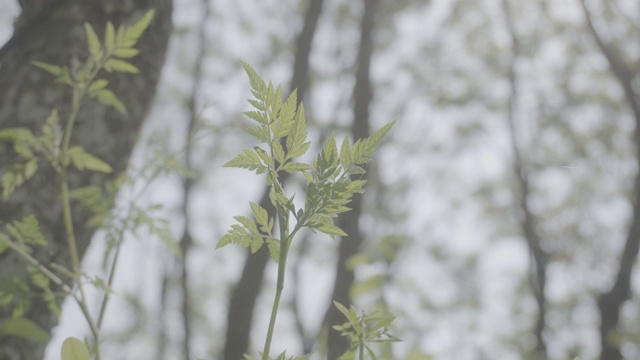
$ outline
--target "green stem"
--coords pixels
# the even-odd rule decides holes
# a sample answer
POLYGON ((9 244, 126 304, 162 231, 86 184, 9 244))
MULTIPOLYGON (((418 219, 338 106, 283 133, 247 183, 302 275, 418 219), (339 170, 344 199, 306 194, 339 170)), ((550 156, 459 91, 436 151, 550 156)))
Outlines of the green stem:
POLYGON ((71 295, 73 299, 77 302, 81 309, 81 310, 85 317, 89 317, 89 312, 86 306, 82 302, 82 301, 75 296, 73 296, 73 292, 72 288, 68 285, 59 277, 49 269, 28 253, 14 243, 10 241, 6 241, 5 244, 14 251, 24 258, 28 263, 36 268, 43 274, 46 276, 57 285, 61 287, 64 292, 68 295, 71 295))
POLYGON ((71 110, 66 125, 62 143, 61 156, 62 157, 60 174, 61 182, 60 186, 63 209, 63 219, 71 261, 74 279, 77 284, 80 294, 80 303, 94 339, 94 344, 93 346, 96 360, 100 360, 99 341, 99 331, 94 322, 89 312, 85 311, 87 307, 87 299, 82 282, 81 275, 80 259, 78 252, 77 242, 75 237, 69 192, 68 169, 70 160, 68 154, 73 127, 79 111, 82 99, 85 93, 85 86, 75 86, 73 92, 71 110))
POLYGON ((359 320, 360 324, 360 331, 358 332, 359 352, 359 360, 364 360, 364 346, 365 348, 363 332, 365 328, 366 324, 364 320, 364 312, 363 315, 361 319, 359 320))
MULTIPOLYGON (((279 209, 278 211, 278 215, 280 231, 281 245, 278 266, 278 271, 276 289, 268 330, 263 352, 262 360, 268 360, 277 315, 281 294, 284 286, 286 263, 289 247, 291 240, 288 233, 288 213, 285 208, 281 214, 279 209)), ((276 206, 277 210, 280 207, 276 206)))

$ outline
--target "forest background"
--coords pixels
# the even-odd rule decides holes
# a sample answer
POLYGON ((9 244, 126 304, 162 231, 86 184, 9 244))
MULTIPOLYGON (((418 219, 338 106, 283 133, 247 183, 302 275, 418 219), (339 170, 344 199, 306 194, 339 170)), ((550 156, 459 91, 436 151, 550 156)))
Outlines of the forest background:
MULTIPOLYGON (((274 352, 321 352, 317 343, 323 322, 332 322, 331 299, 349 296, 357 308, 383 307, 396 316, 393 332, 404 340, 390 349, 395 359, 431 355, 434 359, 640 358, 640 283, 635 265, 640 239, 639 169, 640 125, 640 3, 632 0, 569 0, 555 1, 475 0, 387 1, 365 0, 260 1, 174 0, 171 37, 156 94, 131 159, 130 174, 152 163, 163 171, 146 171, 120 191, 116 203, 123 206, 133 197, 157 219, 167 218, 171 237, 184 253, 181 260, 155 234, 129 234, 123 245, 105 326, 104 358, 129 359, 235 358, 240 353, 259 350, 266 327, 276 272, 265 251, 253 256, 253 266, 242 249, 214 247, 233 221, 232 216, 246 212, 246 201, 260 202, 264 190, 261 179, 221 166, 252 142, 242 131, 250 88, 239 60, 252 64, 264 77, 298 90, 304 101, 313 145, 321 145, 331 132, 358 137, 395 119, 399 120, 377 153, 362 202, 340 220, 350 237, 336 241, 312 233, 293 244, 290 276, 273 346, 274 352)), ((75 303, 67 301, 45 358, 57 359, 62 338, 88 333, 75 303)), ((84 257, 85 272, 103 274, 104 234, 98 231, 84 257)), ((10 39, 20 8, 16 1, 0 2, 0 44, 10 39)), ((97 29, 112 19, 107 16, 90 20, 97 29)), ((300 186, 293 177, 288 184, 294 190, 300 186)))

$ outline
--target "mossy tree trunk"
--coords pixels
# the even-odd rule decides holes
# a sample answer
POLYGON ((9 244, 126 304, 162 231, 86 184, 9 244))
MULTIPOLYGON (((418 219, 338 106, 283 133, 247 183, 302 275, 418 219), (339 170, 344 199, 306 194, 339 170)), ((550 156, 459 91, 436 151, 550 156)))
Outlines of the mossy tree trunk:
MULTIPOLYGON (((107 21, 113 22, 116 26, 137 21, 150 7, 156 10, 155 18, 136 46, 141 53, 130 61, 140 69, 140 74, 106 74, 110 88, 122 101, 128 112, 126 116, 89 99, 83 103, 73 134, 72 142, 109 163, 114 169, 112 174, 73 171, 70 180, 71 189, 92 184, 101 186, 124 171, 142 123, 154 96, 172 27, 171 18, 172 0, 150 0, 146 1, 118 0, 75 1, 67 0, 21 0, 22 13, 15 23, 14 35, 0 50, 0 129, 15 127, 28 127, 37 135, 51 110, 57 108, 63 120, 67 118, 71 96, 70 87, 54 83, 51 75, 31 65, 30 61, 40 61, 58 65, 69 65, 73 58, 84 62, 88 53, 83 25, 84 21, 92 24, 101 38, 107 21)), ((41 161, 40 168, 34 178, 18 189, 8 201, 0 203, 0 226, 32 214, 39 221, 41 230, 49 241, 49 246, 32 254, 43 264, 48 266, 54 263, 71 267, 63 224, 58 182, 52 168, 41 161)), ((41 359, 46 344, 37 344, 17 338, 3 338, 0 342, 0 359, 41 359)), ((27 280, 26 263, 11 250, 0 254, 0 285, 10 279, 27 280)), ((25 315, 48 331, 57 323, 57 319, 38 296, 38 290, 32 289, 29 308, 25 315)), ((79 254, 83 255, 95 230, 84 226, 89 215, 75 207, 73 215, 79 254)), ((5 172, 10 164, 18 160, 10 145, 0 143, 0 174, 5 172)), ((1 307, 0 320, 10 317, 11 308, 1 307)))

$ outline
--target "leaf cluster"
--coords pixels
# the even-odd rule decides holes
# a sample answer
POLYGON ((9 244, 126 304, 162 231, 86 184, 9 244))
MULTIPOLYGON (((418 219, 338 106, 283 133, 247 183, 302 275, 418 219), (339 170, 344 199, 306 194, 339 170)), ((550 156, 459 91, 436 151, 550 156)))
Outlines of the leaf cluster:
MULTIPOLYGON (((36 288, 42 290, 42 293, 35 294, 26 281, 17 277, 8 278, 0 281, 0 307, 11 307, 11 317, 2 321, 0 328, 0 337, 3 333, 15 336, 23 336, 38 341, 45 341, 49 339, 43 340, 42 334, 46 332, 23 316, 30 307, 34 297, 39 297, 44 300, 48 308, 54 315, 59 316, 60 310, 57 301, 65 294, 56 294, 51 290, 50 279, 34 266, 30 265, 26 267, 29 275, 29 282, 36 288), (11 329, 2 329, 11 323, 11 329), (35 325, 39 331, 33 330, 35 325)), ((4 225, 0 234, 0 254, 10 248, 28 254, 32 254, 35 247, 47 246, 47 241, 40 230, 37 220, 32 216, 27 216, 21 220, 17 220, 4 225)))
POLYGON ((382 343, 397 342, 402 340, 389 333, 388 327, 395 317, 384 313, 380 311, 376 311, 370 314, 363 313, 359 316, 353 306, 348 309, 340 303, 334 301, 334 304, 339 311, 347 317, 348 321, 340 325, 333 326, 334 329, 340 331, 341 335, 349 337, 351 342, 351 347, 341 356, 340 360, 348 360, 355 359, 356 354, 360 351, 360 359, 364 358, 364 350, 372 360, 378 359, 375 353, 370 346, 371 343, 382 343))
POLYGON ((95 99, 104 105, 113 107, 125 115, 126 110, 123 104, 111 90, 107 88, 108 80, 95 77, 102 68, 110 73, 117 72, 135 74, 139 73, 139 69, 134 65, 126 60, 139 54, 139 50, 134 47, 143 32, 149 26, 154 15, 154 10, 148 10, 142 18, 132 25, 120 25, 117 30, 112 22, 107 22, 104 33, 104 39, 102 43, 90 23, 84 23, 85 32, 90 55, 84 64, 73 63, 69 66, 59 66, 37 61, 31 63, 56 77, 54 81, 87 91, 90 98, 95 99))
POLYGON ((362 193, 366 180, 352 178, 365 173, 364 167, 371 159, 372 155, 394 123, 389 123, 370 137, 356 141, 352 146, 348 138, 344 138, 339 152, 333 133, 311 165, 293 160, 307 153, 310 146, 308 142, 304 106, 298 103, 296 90, 283 100, 282 89, 264 81, 251 66, 243 62, 243 66, 248 75, 254 99, 248 100, 255 110, 245 112, 246 116, 258 124, 247 128, 246 132, 258 140, 263 146, 255 146, 251 149, 246 149, 224 166, 244 168, 260 174, 265 174, 271 201, 276 208, 279 216, 283 218, 282 224, 288 225, 289 216, 296 218, 296 226, 285 239, 275 239, 270 236, 273 220, 268 218, 265 210, 255 204, 251 204, 255 221, 243 216, 236 216, 237 224, 232 225, 231 230, 218 242, 218 247, 233 243, 239 244, 244 248, 250 247, 254 253, 266 242, 269 246, 273 258, 278 262, 280 241, 290 241, 298 230, 304 227, 332 236, 347 236, 345 232, 334 225, 333 220, 338 214, 350 210, 347 206, 355 193, 362 193), (290 173, 302 173, 306 181, 306 196, 304 208, 297 209, 293 203, 294 196, 286 196, 278 177, 282 171, 290 173))
POLYGON ((107 173, 112 171, 111 166, 97 157, 76 146, 69 148, 65 154, 61 149, 61 145, 63 134, 58 113, 54 108, 43 125, 39 136, 34 135, 31 130, 24 128, 11 128, 0 131, 0 141, 12 143, 13 150, 23 161, 12 164, 0 179, 2 186, 2 196, 5 202, 17 188, 34 176, 39 167, 39 160, 44 159, 58 172, 70 164, 79 170, 89 170, 107 173))

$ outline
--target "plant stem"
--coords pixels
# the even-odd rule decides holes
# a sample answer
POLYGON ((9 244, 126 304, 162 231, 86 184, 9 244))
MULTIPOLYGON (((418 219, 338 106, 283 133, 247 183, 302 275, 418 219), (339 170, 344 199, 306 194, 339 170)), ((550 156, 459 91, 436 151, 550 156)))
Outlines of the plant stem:
MULTIPOLYGON (((80 299, 81 307, 87 308, 87 299, 82 282, 81 275, 81 270, 77 244, 74 231, 70 200, 68 174, 67 170, 69 165, 68 151, 69 149, 72 130, 80 108, 81 102, 85 92, 83 87, 74 87, 71 109, 64 132, 61 153, 62 158, 60 174, 61 182, 61 194, 63 209, 63 218, 71 260, 74 280, 77 284, 80 294, 80 299)), ((94 352, 96 356, 96 360, 100 360, 99 343, 99 330, 95 325, 89 311, 83 311, 84 314, 94 338, 94 352)))
POLYGON ((364 314, 363 312, 362 318, 359 320, 360 324, 360 330, 358 333, 359 353, 359 360, 364 360, 364 346, 365 348, 363 332, 366 325, 364 318, 364 314))
POLYGON ((276 206, 278 214, 280 232, 281 244, 278 266, 278 271, 276 289, 269 325, 262 358, 264 360, 269 360, 269 353, 273 335, 281 294, 284 287, 286 264, 287 257, 291 240, 288 233, 288 210, 283 208, 281 214, 280 207, 276 206))

